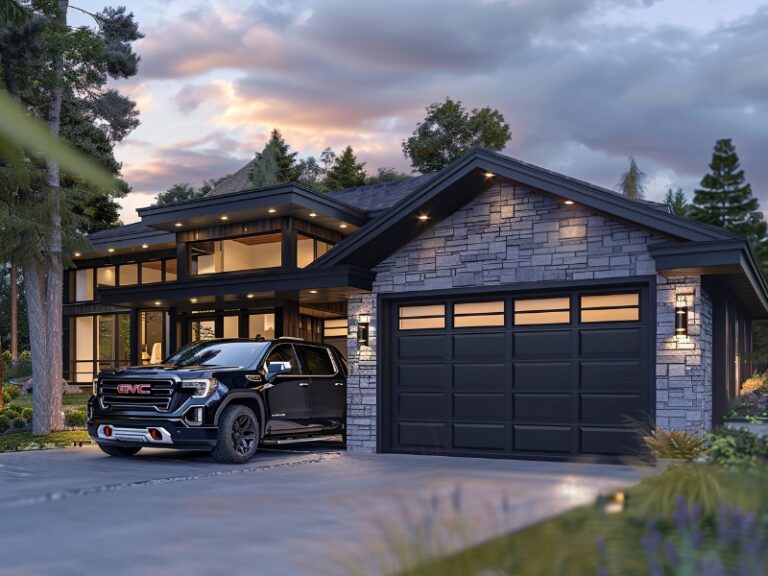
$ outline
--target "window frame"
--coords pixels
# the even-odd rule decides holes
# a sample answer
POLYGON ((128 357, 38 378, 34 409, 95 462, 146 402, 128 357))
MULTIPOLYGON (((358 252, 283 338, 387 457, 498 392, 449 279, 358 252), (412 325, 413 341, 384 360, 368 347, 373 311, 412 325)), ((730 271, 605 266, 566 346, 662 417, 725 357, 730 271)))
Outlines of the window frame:
POLYGON ((295 237, 295 250, 296 258, 295 267, 298 269, 304 269, 320 257, 318 254, 318 241, 328 245, 328 248, 323 255, 332 249, 336 244, 326 239, 297 229, 295 237), (313 241, 313 259, 307 264, 303 266, 299 266, 299 246, 300 236, 313 241))
POLYGON ((426 304, 409 304, 405 303, 396 305, 397 316, 396 316, 398 331, 407 331, 409 332, 423 330, 445 330, 450 326, 448 316, 450 305, 446 302, 426 304), (443 325, 438 327, 428 327, 404 328, 402 324, 403 320, 438 319, 442 317, 443 325), (428 315, 406 316, 402 316, 402 310, 408 308, 425 308, 434 306, 440 306, 443 310, 441 315, 428 315))
POLYGON ((301 358, 296 348, 292 343, 284 342, 279 342, 266 353, 262 362, 260 370, 263 376, 267 374, 269 360, 270 356, 274 351, 283 346, 288 347, 292 350, 297 366, 296 365, 297 371, 292 373, 276 375, 276 378, 293 378, 305 376, 307 375, 301 358))
POLYGON ((454 301, 451 306, 451 326, 453 329, 482 328, 489 328, 504 329, 507 325, 507 303, 508 299, 504 298, 496 299, 466 301, 454 301), (464 305, 472 305, 475 304, 501 304, 501 311, 489 312, 471 312, 457 313, 457 307, 464 305), (501 324, 484 324, 462 325, 457 324, 457 319, 466 318, 482 318, 480 317, 497 318, 501 317, 501 324))
POLYGON ((642 322, 642 292, 638 290, 614 291, 608 292, 604 290, 599 292, 585 293, 579 294, 578 301, 578 320, 580 324, 586 324, 590 325, 599 324, 614 324, 626 322, 642 322), (636 297, 638 303, 630 305, 602 306, 584 307, 583 302, 584 298, 590 298, 610 296, 623 296, 625 295, 632 295, 636 297), (612 310, 632 310, 637 312, 636 318, 628 319, 612 319, 590 320, 584 320, 584 312, 596 312, 609 311, 612 310))
POLYGON ((190 241, 186 243, 185 252, 188 274, 189 278, 202 278, 209 277, 220 274, 242 274, 282 269, 286 267, 284 255, 285 249, 286 236, 283 229, 273 229, 255 233, 251 232, 190 241), (215 243, 230 240, 235 241, 240 238, 263 236, 269 235, 276 235, 280 237, 279 245, 280 265, 276 266, 228 271, 216 271, 202 274, 192 271, 192 250, 197 245, 210 242, 214 244, 214 254, 215 252, 215 243))
POLYGON ((534 296, 512 297, 511 322, 511 327, 531 327, 562 326, 567 326, 572 324, 574 319, 573 308, 573 292, 562 294, 555 294, 543 296, 534 296), (568 304, 566 308, 546 308, 531 310, 518 310, 518 302, 534 301, 539 300, 563 300, 567 300, 568 304), (544 314, 561 313, 563 312, 567 313, 567 320, 555 322, 544 322, 522 323, 518 322, 518 317, 520 314, 524 318, 533 318, 544 314))

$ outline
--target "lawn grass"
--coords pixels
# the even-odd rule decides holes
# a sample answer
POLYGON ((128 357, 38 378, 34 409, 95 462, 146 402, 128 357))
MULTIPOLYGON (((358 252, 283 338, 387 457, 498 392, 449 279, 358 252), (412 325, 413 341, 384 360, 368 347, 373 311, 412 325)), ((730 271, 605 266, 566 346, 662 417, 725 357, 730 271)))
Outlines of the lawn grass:
POLYGON ((463 576, 469 574, 513 574, 517 576, 533 576, 567 574, 597 574, 600 567, 609 567, 614 563, 621 565, 621 570, 609 572, 626 576, 648 574, 648 569, 644 552, 641 544, 646 528, 644 524, 620 514, 602 514, 595 505, 576 509, 523 530, 512 533, 478 546, 424 565, 404 574, 408 576, 463 576), (604 542, 607 553, 602 558, 598 548, 599 542, 604 542))
MULTIPOLYGON (((82 394, 67 394, 63 395, 63 408, 80 408, 85 409, 87 405, 87 402, 91 395, 90 393, 86 393, 82 394)), ((32 394, 28 395, 20 395, 10 403, 24 407, 32 407, 32 394)))
POLYGON ((64 447, 71 446, 75 443, 84 442, 90 442, 90 438, 86 430, 57 431, 45 436, 33 436, 31 432, 23 432, 10 434, 0 435, 0 452, 34 449, 53 447, 64 447))

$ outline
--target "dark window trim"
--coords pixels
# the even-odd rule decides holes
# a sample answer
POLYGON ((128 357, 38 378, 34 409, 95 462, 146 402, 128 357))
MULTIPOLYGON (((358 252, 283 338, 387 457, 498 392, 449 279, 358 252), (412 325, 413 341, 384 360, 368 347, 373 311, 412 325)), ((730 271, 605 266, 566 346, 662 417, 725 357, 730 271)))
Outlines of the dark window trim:
POLYGON ((185 251, 188 265, 187 268, 189 278, 210 277, 214 275, 223 275, 248 273, 280 270, 291 266, 286 266, 283 255, 283 249, 286 239, 285 229, 274 230, 255 233, 242 233, 232 236, 225 236, 201 240, 192 240, 185 243, 185 251), (192 250, 195 245, 205 243, 213 243, 228 240, 235 240, 238 238, 252 237, 269 235, 271 234, 280 235, 280 241, 281 265, 279 266, 232 271, 226 272, 222 271, 203 274, 192 272, 192 250))

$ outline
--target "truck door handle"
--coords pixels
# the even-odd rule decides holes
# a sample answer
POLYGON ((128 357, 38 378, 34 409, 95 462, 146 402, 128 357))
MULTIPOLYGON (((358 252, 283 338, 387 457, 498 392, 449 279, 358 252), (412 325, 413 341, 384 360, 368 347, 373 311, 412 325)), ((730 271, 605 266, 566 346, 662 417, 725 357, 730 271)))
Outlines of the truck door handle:
POLYGON ((308 387, 309 385, 309 383, 303 382, 298 384, 300 385, 298 386, 303 387, 308 387))
POLYGON ((345 384, 342 382, 338 382, 334 383, 334 386, 342 386, 345 384))

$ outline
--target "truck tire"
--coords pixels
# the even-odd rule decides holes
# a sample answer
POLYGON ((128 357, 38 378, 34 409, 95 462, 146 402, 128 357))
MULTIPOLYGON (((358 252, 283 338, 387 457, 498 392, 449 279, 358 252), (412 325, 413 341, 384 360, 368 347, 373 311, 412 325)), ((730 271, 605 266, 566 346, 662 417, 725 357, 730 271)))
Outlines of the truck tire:
POLYGON ((118 457, 130 457, 138 453, 141 449, 141 447, 126 447, 114 446, 98 444, 99 448, 105 453, 111 456, 118 457))
POLYGON ((212 452, 214 459, 220 462, 237 464, 246 462, 253 457, 258 447, 259 439, 259 423, 257 417, 251 409, 243 405, 231 405, 226 407, 219 420, 216 445, 212 452))

